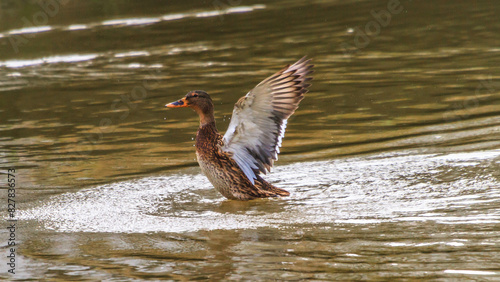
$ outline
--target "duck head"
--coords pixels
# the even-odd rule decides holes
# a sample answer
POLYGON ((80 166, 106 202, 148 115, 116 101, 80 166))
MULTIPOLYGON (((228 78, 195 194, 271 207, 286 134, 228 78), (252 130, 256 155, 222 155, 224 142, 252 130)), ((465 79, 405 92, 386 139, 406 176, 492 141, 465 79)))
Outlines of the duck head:
POLYGON ((196 90, 188 93, 183 98, 179 100, 165 105, 165 107, 172 108, 176 108, 189 107, 199 114, 200 118, 200 123, 205 124, 214 121, 214 114, 213 110, 214 106, 211 97, 204 91, 200 90, 196 90))

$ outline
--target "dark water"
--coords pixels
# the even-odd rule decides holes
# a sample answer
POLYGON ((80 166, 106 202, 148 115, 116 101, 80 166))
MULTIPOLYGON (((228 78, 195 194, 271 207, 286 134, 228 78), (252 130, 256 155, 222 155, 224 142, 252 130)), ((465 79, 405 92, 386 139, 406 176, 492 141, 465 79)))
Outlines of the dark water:
MULTIPOLYGON (((500 279, 500 27, 500 4, 494 1, 278 1, 270 3, 251 1, 62 1, 48 7, 34 1, 0 1, 0 165, 2 173, 16 168, 17 240, 16 275, 7 274, 8 229, 1 229, 0 277, 9 279, 84 280, 204 279, 253 280, 367 280, 410 279, 494 281, 500 279), (215 100, 217 124, 222 132, 227 127, 234 103, 262 79, 306 54, 313 58, 316 68, 313 85, 297 112, 290 118, 279 161, 267 180, 292 192, 290 197, 242 202, 227 201, 215 191, 197 168, 193 145, 198 119, 190 110, 164 110, 164 105, 183 96, 188 90, 206 89, 215 100)), ((7 191, 2 189, 1 217, 7 225, 7 191)), ((2 174, 0 187, 7 185, 7 175, 2 174)))

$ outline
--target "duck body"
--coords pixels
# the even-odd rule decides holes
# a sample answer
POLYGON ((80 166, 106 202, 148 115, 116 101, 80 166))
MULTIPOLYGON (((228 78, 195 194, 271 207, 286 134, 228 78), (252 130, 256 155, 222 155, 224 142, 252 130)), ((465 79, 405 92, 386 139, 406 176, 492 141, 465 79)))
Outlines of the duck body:
POLYGON ((257 198, 273 197, 278 196, 287 196, 290 194, 286 190, 280 189, 270 184, 259 176, 253 185, 229 154, 221 150, 224 146, 223 137, 218 131, 214 122, 200 126, 197 132, 196 139, 196 156, 202 172, 209 180, 216 190, 228 199, 241 200, 249 200, 257 198))
POLYGON ((304 57, 291 66, 289 65, 263 81, 239 100, 235 105, 231 121, 225 134, 221 135, 217 129, 214 116, 214 106, 211 98, 205 91, 197 90, 189 92, 183 99, 165 105, 169 108, 190 107, 197 113, 200 119, 200 124, 196 137, 196 153, 198 162, 203 173, 209 180, 217 191, 227 198, 237 200, 249 200, 257 198, 288 196, 289 192, 274 186, 263 179, 259 174, 268 172, 277 158, 288 119, 294 112, 308 90, 313 65, 304 57))

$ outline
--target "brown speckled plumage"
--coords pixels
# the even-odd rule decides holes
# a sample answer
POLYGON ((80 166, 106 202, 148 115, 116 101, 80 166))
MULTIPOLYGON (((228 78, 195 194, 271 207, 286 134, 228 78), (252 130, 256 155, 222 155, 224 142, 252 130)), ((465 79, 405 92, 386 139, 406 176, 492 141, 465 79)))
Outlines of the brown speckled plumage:
POLYGON ((255 185, 251 183, 232 158, 229 153, 222 151, 223 144, 222 137, 218 132, 214 122, 201 126, 198 130, 196 138, 196 153, 198 162, 203 172, 218 191, 224 196, 229 199, 246 200, 268 197, 278 196, 288 196, 289 193, 270 184, 261 178, 255 181, 255 185))
POLYGON ((217 190, 228 199, 243 200, 290 195, 287 191, 276 187, 263 179, 259 174, 268 172, 277 156, 288 118, 295 111, 307 90, 312 67, 304 57, 293 65, 285 68, 263 81, 245 96, 238 100, 233 111, 233 118, 224 137, 217 130, 213 113, 213 104, 211 98, 206 92, 197 90, 188 93, 183 99, 166 105, 171 108, 180 107, 190 107, 197 112, 200 117, 200 125, 196 137, 196 155, 202 171, 217 190))

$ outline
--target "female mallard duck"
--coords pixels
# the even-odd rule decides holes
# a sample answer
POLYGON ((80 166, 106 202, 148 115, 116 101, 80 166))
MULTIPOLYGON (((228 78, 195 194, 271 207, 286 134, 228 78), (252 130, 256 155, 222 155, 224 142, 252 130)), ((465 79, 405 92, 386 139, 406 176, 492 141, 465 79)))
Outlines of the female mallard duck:
POLYGON ((289 65, 260 83, 243 97, 235 104, 231 121, 224 136, 218 133, 215 123, 213 102, 207 93, 199 90, 191 91, 183 98, 165 106, 171 108, 190 107, 200 116, 200 125, 196 137, 196 151, 197 159, 202 171, 217 190, 228 199, 247 200, 258 198, 282 196, 288 196, 289 192, 274 186, 263 179, 259 174, 268 172, 277 158, 288 119, 294 112, 310 86, 307 82, 311 80, 312 66, 309 60, 304 57, 292 65, 289 65))

